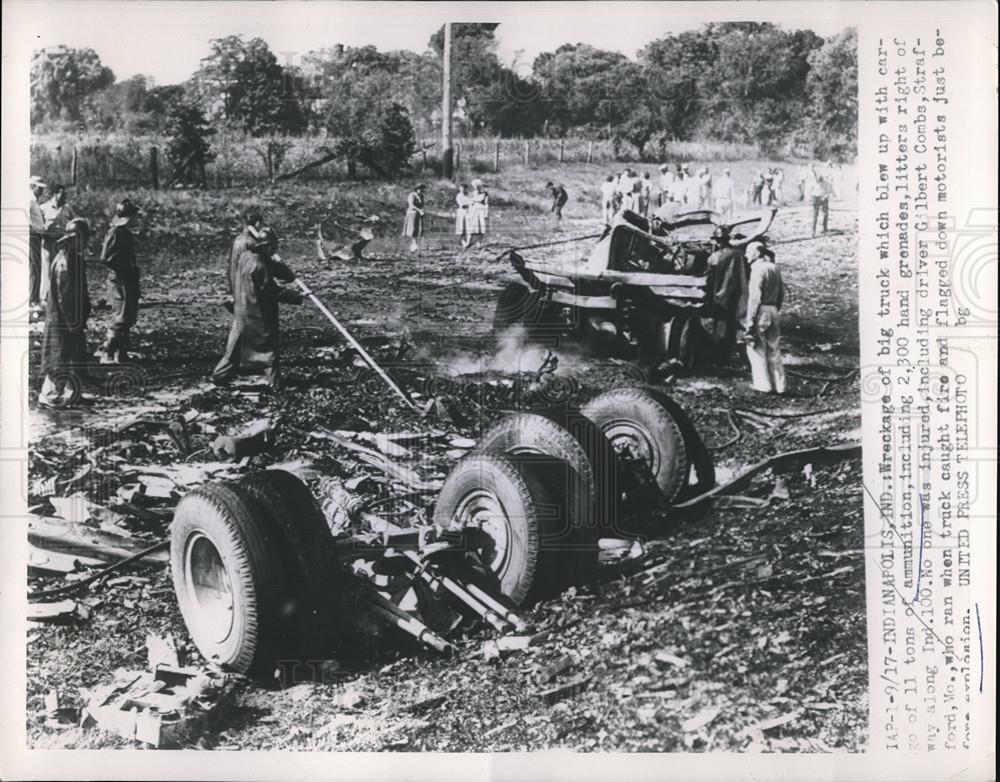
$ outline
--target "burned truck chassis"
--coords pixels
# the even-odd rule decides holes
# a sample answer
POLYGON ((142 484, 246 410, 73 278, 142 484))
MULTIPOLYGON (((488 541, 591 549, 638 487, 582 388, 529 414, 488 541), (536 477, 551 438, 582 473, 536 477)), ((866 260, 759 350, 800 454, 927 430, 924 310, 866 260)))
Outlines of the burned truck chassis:
POLYGON ((672 222, 645 219, 628 211, 621 214, 599 239, 586 263, 556 266, 529 262, 514 249, 500 257, 507 259, 522 280, 510 283, 499 295, 493 326, 499 337, 513 327, 523 327, 531 340, 554 344, 567 337, 591 353, 621 355, 651 363, 662 360, 691 367, 699 363, 726 363, 735 345, 737 307, 717 299, 718 275, 708 261, 716 245, 705 239, 678 239, 672 234, 684 228, 698 225, 722 227, 738 247, 764 234, 774 218, 774 210, 769 215, 720 226, 711 212, 694 212, 676 216, 672 222), (760 223, 751 237, 731 233, 736 226, 760 223))
POLYGON ((221 667, 272 682, 284 661, 324 657, 349 645, 365 644, 361 627, 391 628, 444 655, 455 651, 447 635, 467 619, 484 622, 500 633, 527 629, 515 609, 592 579, 597 571, 599 538, 650 535, 652 519, 668 517, 670 505, 712 489, 715 483, 710 455, 681 408, 658 389, 635 387, 606 391, 578 410, 523 412, 505 417, 484 432, 475 449, 456 463, 434 502, 433 524, 402 528, 374 514, 341 490, 336 500, 340 512, 365 533, 334 532, 318 502, 301 480, 279 469, 254 473, 237 482, 206 485, 181 498, 171 526, 171 563, 174 586, 185 623, 203 657, 221 667))

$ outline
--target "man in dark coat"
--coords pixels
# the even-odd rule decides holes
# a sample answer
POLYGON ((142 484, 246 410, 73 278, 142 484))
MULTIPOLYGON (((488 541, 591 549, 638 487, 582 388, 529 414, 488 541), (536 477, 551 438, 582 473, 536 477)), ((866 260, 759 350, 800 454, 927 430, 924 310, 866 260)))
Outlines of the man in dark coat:
POLYGON ((718 226, 712 238, 716 248, 707 261, 710 286, 712 321, 708 329, 712 343, 718 351, 717 355, 720 360, 728 359, 736 344, 740 302, 745 286, 746 272, 743 242, 733 242, 728 226, 718 226))
POLYGON ((139 212, 138 208, 130 199, 126 198, 116 205, 115 214, 103 245, 102 260, 109 270, 108 281, 108 291, 113 311, 112 321, 107 333, 107 340, 99 361, 103 364, 118 364, 127 362, 131 327, 136 323, 140 296, 139 279, 139 269, 137 264, 135 236, 131 228, 139 212))
POLYGON ((264 226, 264 221, 262 216, 259 212, 251 211, 246 216, 243 230, 235 237, 230 250, 228 262, 228 272, 231 295, 234 289, 234 281, 238 259, 247 248, 260 239, 260 232, 264 226))
POLYGON ((279 241, 276 233, 271 227, 260 230, 260 238, 244 249, 237 260, 233 276, 234 298, 234 318, 224 355, 214 370, 211 379, 217 385, 227 384, 238 374, 260 374, 274 389, 280 382, 279 352, 280 332, 278 313, 279 302, 301 304, 303 299, 297 291, 277 285, 276 278, 291 281, 294 277, 285 265, 275 258, 279 241))
POLYGON ((71 406, 79 400, 81 386, 80 377, 89 358, 86 343, 86 325, 91 308, 88 291, 84 255, 90 231, 88 222, 80 217, 67 223, 65 235, 57 242, 55 255, 49 268, 50 282, 46 300, 45 325, 42 347, 42 371, 44 380, 38 399, 39 406, 54 408, 71 406))

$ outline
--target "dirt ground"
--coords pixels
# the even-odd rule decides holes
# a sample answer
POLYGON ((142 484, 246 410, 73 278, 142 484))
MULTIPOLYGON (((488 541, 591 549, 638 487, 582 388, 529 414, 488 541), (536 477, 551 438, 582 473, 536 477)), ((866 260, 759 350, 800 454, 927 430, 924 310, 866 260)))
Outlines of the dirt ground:
MULTIPOLYGON (((492 196, 491 231, 486 247, 461 252, 451 229, 452 186, 429 183, 430 229, 421 254, 410 254, 398 236, 408 184, 361 183, 330 189, 289 185, 252 193, 235 192, 135 194, 145 208, 140 239, 144 299, 131 366, 94 369, 81 409, 54 413, 31 407, 32 445, 29 504, 51 516, 44 478, 71 479, 82 464, 67 457, 129 414, 189 415, 195 452, 185 461, 194 468, 216 458, 204 449, 213 436, 265 416, 279 424, 278 444, 250 467, 305 461, 317 476, 376 477, 341 448, 307 436, 314 429, 424 433, 410 465, 428 480, 443 478, 457 455, 447 442, 454 436, 470 436, 535 393, 584 402, 604 389, 643 381, 641 368, 622 359, 585 357, 562 345, 558 372, 541 388, 521 381, 539 366, 544 350, 498 351, 491 333, 493 301, 513 272, 494 258, 507 246, 591 234, 598 230, 597 189, 605 169, 581 166, 485 176, 492 196), (224 258, 239 215, 250 206, 260 207, 282 236, 281 254, 420 402, 436 396, 450 400, 450 419, 423 418, 396 403, 378 380, 354 368, 339 336, 310 305, 283 308, 285 391, 276 397, 216 389, 205 382, 223 349, 229 324, 224 258), (337 227, 379 213, 383 226, 362 262, 318 261, 313 237, 319 224, 329 242, 348 236, 337 227), (544 210, 543 183, 556 177, 567 185, 572 201, 558 230, 544 210)), ((414 649, 383 650, 374 660, 317 666, 317 680, 274 691, 244 685, 232 714, 192 745, 209 748, 498 751, 555 747, 608 751, 862 751, 866 745, 867 693, 861 468, 859 459, 757 478, 748 494, 771 502, 752 509, 718 509, 694 521, 661 520, 662 535, 618 559, 609 552, 598 582, 542 603, 526 614, 534 630, 556 629, 542 646, 498 660, 483 659, 484 629, 469 630, 457 640, 459 658, 445 661, 414 649), (579 685, 556 703, 541 692, 581 678, 579 685)), ((727 412, 735 407, 812 416, 741 425, 740 440, 714 452, 720 483, 775 452, 860 440, 858 376, 834 381, 858 366, 856 218, 853 187, 843 185, 831 209, 829 234, 810 238, 811 210, 796 200, 782 207, 770 233, 790 293, 783 315, 783 340, 791 392, 780 400, 750 390, 746 358, 678 377, 669 386, 711 448, 734 439, 727 412)), ((33 625, 28 642, 28 737, 32 747, 114 747, 127 743, 72 723, 86 690, 109 680, 116 668, 145 668, 145 636, 172 634, 185 661, 201 663, 187 636, 166 571, 140 570, 134 577, 84 593, 90 616, 67 625, 33 625), (52 691, 58 694, 62 717, 45 705, 52 691)), ((77 486, 98 502, 109 503, 129 466, 171 466, 182 460, 166 436, 113 438, 77 486)), ((129 530, 155 540, 164 536, 173 499, 139 511, 118 507, 129 530)), ((79 193, 75 205, 85 216, 103 212, 118 193, 79 193)), ((587 250, 587 242, 528 252, 530 258, 576 257, 587 250)), ((96 350, 109 315, 98 305, 87 336, 96 350)), ((89 268, 93 300, 103 299, 103 274, 96 263, 89 268)), ((30 589, 57 587, 62 580, 29 576, 30 589)), ((731 164, 739 185, 759 163, 731 164)), ((31 362, 36 371, 41 328, 35 326, 31 362)), ((376 480, 370 492, 391 491, 376 480)), ((429 508, 408 507, 417 518, 429 508)))

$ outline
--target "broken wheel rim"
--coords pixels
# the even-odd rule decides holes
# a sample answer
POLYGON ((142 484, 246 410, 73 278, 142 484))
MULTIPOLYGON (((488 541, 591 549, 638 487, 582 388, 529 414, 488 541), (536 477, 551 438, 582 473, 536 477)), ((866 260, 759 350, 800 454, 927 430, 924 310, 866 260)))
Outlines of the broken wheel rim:
POLYGON ((193 595, 199 610, 196 615, 200 633, 212 642, 220 643, 226 640, 232 631, 234 622, 234 596, 229 574, 219 551, 211 539, 203 533, 195 533, 188 539, 185 550, 185 579, 188 593, 193 595))
POLYGON ((492 544, 486 552, 486 560, 489 567, 494 573, 502 573, 507 565, 510 555, 510 545, 512 533, 511 522, 503 505, 496 493, 488 489, 479 489, 468 494, 463 498, 455 512, 456 523, 461 528, 475 527, 479 529, 489 537, 492 544))
POLYGON ((660 468, 661 456, 658 445, 647 429, 628 419, 615 419, 604 425, 603 430, 615 450, 625 463, 641 466, 641 472, 645 475, 657 475, 660 468))

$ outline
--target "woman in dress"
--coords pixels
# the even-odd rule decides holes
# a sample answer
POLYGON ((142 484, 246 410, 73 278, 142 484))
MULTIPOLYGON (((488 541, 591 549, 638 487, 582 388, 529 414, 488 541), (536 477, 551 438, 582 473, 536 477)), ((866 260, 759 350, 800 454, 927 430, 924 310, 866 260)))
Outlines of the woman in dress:
POLYGON ((489 203, 489 196, 481 179, 476 179, 471 182, 473 191, 470 197, 471 201, 468 218, 467 229, 467 239, 462 245, 467 248, 475 244, 477 239, 481 241, 488 231, 489 203))
POLYGON ((412 239, 409 248, 410 252, 418 252, 420 248, 420 240, 423 235, 424 209, 424 198, 425 184, 418 184, 408 197, 403 235, 412 239))
POLYGON ((463 247, 467 246, 469 215, 472 200, 469 194, 467 185, 461 184, 455 198, 456 208, 455 235, 460 238, 460 242, 463 247))

